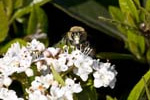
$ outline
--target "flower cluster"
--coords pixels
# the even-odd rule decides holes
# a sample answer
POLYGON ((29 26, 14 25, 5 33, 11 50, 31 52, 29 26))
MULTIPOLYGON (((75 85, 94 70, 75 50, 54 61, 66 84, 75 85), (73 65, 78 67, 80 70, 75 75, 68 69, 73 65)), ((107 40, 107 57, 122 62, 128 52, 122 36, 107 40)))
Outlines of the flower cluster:
POLYGON ((38 41, 34 39, 29 43, 27 43, 27 46, 20 46, 19 43, 12 44, 10 48, 8 50, 4 57, 0 58, 0 99, 9 100, 21 100, 25 99, 32 100, 73 100, 74 96, 75 93, 79 93, 83 90, 82 85, 86 83, 91 76, 93 80, 93 86, 97 88, 111 86, 109 87, 114 88, 116 80, 116 77, 117 73, 113 66, 108 62, 104 63, 89 56, 88 55, 91 50, 90 49, 86 49, 86 51, 82 51, 76 48, 77 49, 69 49, 72 47, 64 46, 64 49, 52 47, 45 48, 44 44, 43 44, 38 41), (25 74, 27 78, 33 77, 33 80, 30 82, 25 82, 29 85, 24 89, 27 94, 25 98, 18 98, 14 90, 9 90, 8 88, 11 84, 15 75, 13 74, 25 74))

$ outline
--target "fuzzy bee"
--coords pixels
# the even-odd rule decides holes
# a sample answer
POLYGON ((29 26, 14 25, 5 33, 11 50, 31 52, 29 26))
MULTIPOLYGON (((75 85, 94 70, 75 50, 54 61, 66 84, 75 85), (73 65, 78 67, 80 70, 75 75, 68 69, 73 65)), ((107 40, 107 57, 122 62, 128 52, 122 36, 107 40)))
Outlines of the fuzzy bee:
POLYGON ((79 26, 74 26, 70 28, 69 32, 67 32, 67 37, 66 37, 68 41, 68 43, 69 41, 71 45, 75 45, 75 46, 80 44, 86 41, 87 39, 87 34, 84 28, 83 28, 79 26))
POLYGON ((60 42, 55 45, 57 47, 63 48, 61 47, 65 45, 71 46, 78 47, 79 47, 80 44, 84 43, 87 39, 87 34, 84 28, 83 28, 79 26, 74 26, 70 28, 70 29, 65 35, 60 42))

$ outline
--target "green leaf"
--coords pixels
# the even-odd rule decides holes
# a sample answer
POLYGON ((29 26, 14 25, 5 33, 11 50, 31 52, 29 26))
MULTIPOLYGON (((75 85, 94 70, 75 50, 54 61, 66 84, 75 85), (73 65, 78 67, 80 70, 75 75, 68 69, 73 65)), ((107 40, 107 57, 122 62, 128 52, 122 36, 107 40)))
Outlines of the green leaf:
POLYGON ((136 60, 136 59, 133 55, 129 54, 116 53, 112 52, 101 52, 97 54, 96 57, 100 59, 115 59, 124 60, 129 59, 136 60))
MULTIPOLYGON (((131 91, 129 95, 127 100, 144 100, 146 99, 142 99, 143 94, 144 96, 145 90, 145 85, 142 77, 141 79, 134 87, 131 91)), ((145 80, 146 84, 149 84, 150 80, 150 70, 148 70, 146 74, 143 76, 145 80)))
POLYGON ((141 59, 141 56, 138 49, 137 45, 132 41, 130 41, 129 44, 129 48, 132 53, 139 59, 141 59))
MULTIPOLYGON (((103 1, 97 0, 62 0, 64 1, 60 0, 54 0, 53 4, 58 8, 74 18, 76 18, 78 20, 83 22, 91 27, 92 27, 105 33, 109 35, 117 38, 122 40, 123 39, 125 38, 124 35, 117 30, 115 26, 110 23, 109 23, 105 21, 99 20, 98 17, 101 16, 106 18, 110 18, 110 15, 106 7, 103 5, 102 4, 103 1)), ((112 2, 116 3, 116 0, 107 0, 108 2, 112 2)))
POLYGON ((84 87, 81 93, 75 94, 76 98, 75 100, 98 100, 97 95, 96 89, 92 86, 88 86, 84 87))
POLYGON ((137 37, 137 43, 139 47, 140 53, 143 54, 145 53, 145 38, 143 36, 139 35, 137 37))
POLYGON ((38 16, 36 12, 36 9, 33 5, 32 9, 28 23, 27 32, 27 34, 31 34, 36 33, 37 26, 38 20, 37 16, 38 16))
POLYGON ((143 79, 146 92, 146 93, 148 100, 150 100, 150 93, 148 87, 148 86, 144 77, 142 77, 143 79))
POLYGON ((59 82, 60 84, 64 86, 65 84, 64 80, 62 78, 58 72, 54 69, 53 65, 50 66, 51 69, 55 80, 59 82))
POLYGON ((134 20, 130 13, 126 13, 126 17, 124 21, 125 24, 126 22, 129 26, 133 27, 136 27, 134 20))
POLYGON ((21 17, 25 15, 26 14, 30 13, 30 12, 32 8, 33 7, 29 5, 29 6, 19 9, 15 12, 10 20, 10 24, 16 19, 21 17))
POLYGON ((23 0, 14 0, 13 7, 14 5, 14 9, 17 9, 23 6, 23 0))
POLYGON ((31 34, 36 33, 39 28, 41 31, 41 32, 46 33, 47 33, 48 27, 48 21, 47 23, 48 19, 45 13, 40 7, 35 5, 36 6, 33 6, 30 16, 27 29, 27 34, 31 34))
POLYGON ((22 39, 16 38, 12 40, 7 43, 7 44, 0 46, 0 54, 3 54, 7 52, 8 48, 12 47, 11 46, 11 44, 18 42, 20 44, 24 46, 26 45, 26 41, 25 41, 22 39))
POLYGON ((116 98, 112 98, 112 97, 107 95, 106 98, 106 100, 118 100, 116 98))
MULTIPOLYGON (((27 6, 17 10, 14 14, 10 21, 11 24, 14 20, 23 16, 26 14, 30 13, 34 4, 31 4, 27 6)), ((41 1, 36 4, 37 6, 41 6, 51 1, 52 0, 43 0, 41 1)))
POLYGON ((124 16, 120 9, 117 7, 109 6, 109 11, 113 19, 114 19, 121 22, 122 21, 124 21, 124 16))
POLYGON ((5 9, 8 19, 10 18, 13 10, 13 4, 12 0, 3 0, 4 5, 5 9))
POLYGON ((141 59, 141 57, 145 52, 145 40, 143 36, 136 34, 135 35, 136 32, 128 30, 128 41, 127 41, 129 45, 128 45, 131 52, 139 59, 141 59))
POLYGON ((141 6, 140 3, 140 1, 138 0, 133 0, 135 3, 135 5, 139 6, 137 7, 141 6))
POLYGON ((4 41, 7 36, 9 28, 8 22, 8 18, 6 13, 5 10, 4 6, 2 1, 0 0, 0 42, 4 41))
POLYGON ((138 12, 134 3, 132 0, 119 0, 120 7, 122 12, 126 14, 127 13, 129 13, 135 18, 138 23, 139 21, 139 17, 138 12))
POLYGON ((146 3, 145 7, 147 11, 150 11, 150 0, 147 0, 146 3))
POLYGON ((148 63, 150 63, 150 47, 147 51, 146 56, 148 63))

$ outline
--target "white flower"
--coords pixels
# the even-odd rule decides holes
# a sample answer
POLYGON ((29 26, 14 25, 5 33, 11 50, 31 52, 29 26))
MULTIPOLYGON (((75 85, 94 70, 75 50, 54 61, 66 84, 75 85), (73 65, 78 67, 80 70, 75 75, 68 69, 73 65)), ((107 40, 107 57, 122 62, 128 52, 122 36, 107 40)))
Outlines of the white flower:
POLYGON ((0 88, 0 99, 5 100, 25 100, 22 98, 18 98, 15 91, 11 90, 9 90, 6 88, 0 88))
POLYGON ((7 88, 8 87, 11 85, 12 81, 12 79, 10 77, 2 75, 1 73, 0 76, 0 88, 3 87, 4 84, 7 88))
POLYGON ((92 71, 93 59, 91 57, 87 56, 82 53, 78 51, 75 51, 71 54, 73 54, 74 62, 74 64, 76 68, 74 68, 74 73, 79 76, 80 76, 80 77, 83 81, 87 81, 88 77, 88 76, 93 70, 92 71))
POLYGON ((60 69, 60 71, 67 71, 68 69, 68 67, 66 63, 67 63, 67 58, 63 57, 59 58, 58 58, 57 62, 58 60, 58 65, 60 69))
POLYGON ((47 50, 49 52, 49 56, 50 56, 54 57, 60 53, 60 48, 49 47, 47 50))
POLYGON ((3 81, 3 84, 7 87, 11 85, 12 81, 12 79, 8 77, 5 77, 3 81))
POLYGON ((23 49, 21 49, 19 44, 17 43, 13 44, 12 44, 11 48, 9 48, 6 54, 5 56, 4 54, 4 57, 0 59, 0 71, 3 75, 8 76, 12 75, 14 72, 20 73, 26 71, 26 69, 30 67, 31 65, 32 58, 29 51, 24 47, 21 48, 23 49))
POLYGON ((81 86, 80 85, 80 84, 73 82, 75 81, 69 78, 68 77, 65 81, 65 86, 60 87, 59 85, 52 85, 50 89, 50 94, 49 98, 52 98, 49 100, 73 100, 73 93, 80 93, 82 90, 81 86))
POLYGON ((13 74, 15 71, 16 73, 16 66, 19 66, 14 63, 16 62, 13 62, 13 59, 8 57, 3 57, 5 58, 0 59, 0 70, 1 74, 5 76, 9 76, 13 74))
POLYGON ((28 68, 25 72, 25 74, 29 77, 33 76, 34 74, 32 69, 28 68))
POLYGON ((29 94, 29 96, 28 100, 48 100, 47 96, 45 96, 45 95, 41 93, 42 92, 37 90, 29 94))
POLYGON ((30 53, 30 51, 28 51, 28 49, 24 47, 23 47, 19 53, 18 58, 19 59, 17 59, 19 63, 19 68, 18 66, 17 72, 20 73, 26 71, 31 65, 32 61, 32 57, 30 53))
POLYGON ((50 89, 50 97, 49 95, 50 100, 65 100, 63 99, 62 99, 65 92, 65 90, 58 86, 54 85, 52 85, 50 89))
POLYGON ((20 51, 20 47, 19 43, 16 43, 12 44, 10 48, 9 48, 7 52, 4 56, 4 57, 0 59, 0 71, 4 76, 8 76, 13 74, 16 70, 16 69, 19 65, 18 59, 18 55, 20 51))
POLYGON ((45 48, 44 44, 40 42, 35 39, 33 39, 30 44, 29 42, 27 48, 32 51, 34 51, 38 50, 40 52, 44 50, 45 48))
POLYGON ((67 78, 65 81, 65 87, 67 91, 71 91, 71 93, 80 93, 82 90, 81 86, 80 85, 80 84, 75 83, 75 81, 70 78, 67 78))
POLYGON ((115 72, 113 65, 112 67, 110 63, 104 63, 100 62, 102 63, 98 63, 99 66, 93 68, 96 69, 96 72, 93 73, 94 79, 95 77, 94 82, 94 86, 97 88, 99 88, 103 86, 105 87, 110 86, 112 88, 114 88, 115 83, 116 79, 115 77, 117 74, 116 70, 115 72))
POLYGON ((11 47, 10 47, 5 55, 5 57, 7 57, 12 58, 17 56, 20 51, 21 47, 20 49, 20 44, 18 42, 13 44, 12 43, 11 47))
POLYGON ((49 88, 49 87, 53 82, 53 75, 52 74, 48 74, 44 76, 39 76, 41 77, 37 76, 36 75, 35 80, 31 83, 32 87, 31 85, 30 89, 35 90, 37 90, 44 91, 44 90, 49 88))
POLYGON ((74 60, 73 61, 73 56, 72 55, 67 53, 68 52, 63 52, 65 53, 59 54, 59 58, 64 59, 65 59, 65 65, 69 66, 67 67, 73 66, 74 60))

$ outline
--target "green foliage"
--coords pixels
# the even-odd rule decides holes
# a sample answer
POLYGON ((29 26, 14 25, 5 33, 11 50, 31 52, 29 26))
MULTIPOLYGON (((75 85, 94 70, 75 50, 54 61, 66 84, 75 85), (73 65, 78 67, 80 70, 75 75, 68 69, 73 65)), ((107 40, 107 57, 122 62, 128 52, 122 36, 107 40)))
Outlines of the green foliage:
POLYGON ((15 10, 16 9, 17 9, 23 6, 23 0, 14 0, 13 6, 15 10))
POLYGON ((6 14, 9 20, 10 15, 11 16, 13 9, 13 1, 11 0, 3 0, 3 2, 6 12, 6 14))
POLYGON ((2 43, 3 39, 4 41, 7 36, 9 28, 9 24, 7 15, 5 11, 5 8, 3 7, 5 7, 2 0, 1 2, 0 0, 0 23, 3 23, 1 24, 0 25, 0 43, 1 41, 2 43))
POLYGON ((150 0, 147 0, 145 7, 147 11, 150 11, 150 0))
POLYGON ((150 69, 143 77, 142 79, 141 77, 141 79, 134 87, 130 93, 128 99, 126 100, 147 100, 142 98, 146 98, 144 97, 145 95, 145 87, 146 83, 148 86, 150 82, 150 69), (143 80, 143 78, 144 78, 144 79, 143 80))
POLYGON ((106 100, 118 100, 116 98, 112 98, 112 97, 107 95, 106 98, 106 100))
POLYGON ((149 36, 147 35, 150 31, 149 27, 150 13, 148 12, 150 1, 148 0, 146 1, 146 5, 144 6, 147 8, 142 7, 139 1, 140 0, 119 0, 120 10, 119 8, 110 6, 109 9, 109 11, 112 17, 112 21, 110 22, 115 23, 115 24, 118 29, 126 38, 124 40, 127 49, 141 62, 149 62, 150 59, 148 59, 149 57, 144 54, 150 55, 148 54, 146 49, 147 47, 149 48, 150 41, 149 40, 149 36))
POLYGON ((147 85, 146 81, 144 77, 142 77, 143 79, 146 92, 146 93, 148 100, 150 100, 150 93, 148 87, 148 83, 147 85))
POLYGON ((40 39, 44 38, 43 37, 38 37, 41 36, 41 35, 45 36, 43 41, 42 39, 42 42, 46 43, 47 46, 48 44, 46 34, 48 30, 48 20, 47 16, 43 10, 40 6, 41 6, 51 1, 49 0, 43 0, 36 2, 33 0, 0 0, 0 38, 0 55, 2 55, 12 43, 18 41, 22 44, 24 44, 25 41, 28 41, 34 38, 35 38, 35 33, 39 40, 40 39), (9 30, 10 28, 11 26, 11 31, 9 30), (18 28, 18 24, 19 22, 19 26, 18 28), (20 39, 18 38, 22 38, 22 40, 20 39), (17 39, 14 39, 15 38, 17 39), (2 46, 3 45, 5 46, 2 46))
POLYGON ((138 12, 134 3, 132 0, 119 0, 120 7, 122 12, 126 15, 127 14, 131 14, 133 18, 135 18, 137 22, 139 21, 139 17, 138 12))
POLYGON ((143 36, 134 34, 133 32, 129 31, 128 32, 127 36, 128 34, 128 40, 129 50, 139 59, 141 59, 141 56, 144 54, 145 50, 145 41, 143 36))
POLYGON ((32 9, 29 20, 27 30, 27 34, 31 34, 36 33, 37 29, 40 28, 42 32, 43 32, 47 33, 48 25, 47 21, 48 21, 47 17, 45 13, 38 5, 34 5, 32 8, 32 9))
POLYGON ((150 63, 150 47, 147 51, 147 54, 146 55, 148 63, 150 63))

